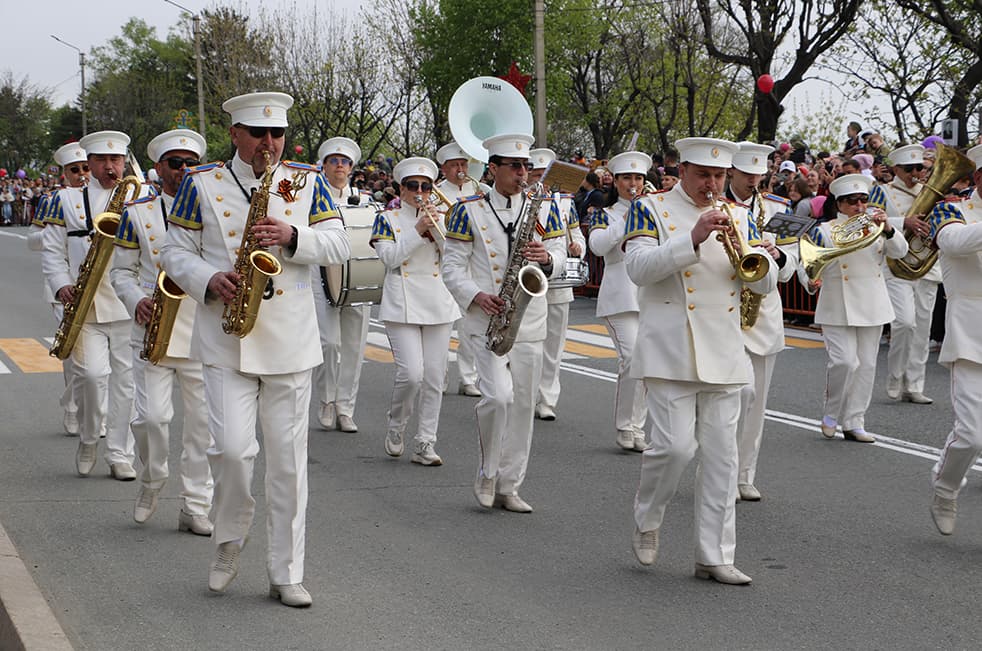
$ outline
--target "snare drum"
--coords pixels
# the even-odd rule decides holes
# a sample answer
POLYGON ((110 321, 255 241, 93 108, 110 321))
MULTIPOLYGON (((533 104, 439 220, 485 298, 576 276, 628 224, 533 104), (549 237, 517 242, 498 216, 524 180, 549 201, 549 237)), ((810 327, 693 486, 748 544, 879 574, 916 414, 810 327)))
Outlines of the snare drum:
POLYGON ((573 288, 580 287, 586 284, 589 278, 589 265, 585 259, 580 257, 569 257, 566 259, 565 274, 560 278, 549 282, 549 289, 573 288))
POLYGON ((381 298, 385 273, 384 266, 369 243, 377 210, 377 206, 338 206, 350 243, 351 257, 346 262, 321 268, 321 275, 328 301, 332 306, 339 307, 378 304, 381 298))

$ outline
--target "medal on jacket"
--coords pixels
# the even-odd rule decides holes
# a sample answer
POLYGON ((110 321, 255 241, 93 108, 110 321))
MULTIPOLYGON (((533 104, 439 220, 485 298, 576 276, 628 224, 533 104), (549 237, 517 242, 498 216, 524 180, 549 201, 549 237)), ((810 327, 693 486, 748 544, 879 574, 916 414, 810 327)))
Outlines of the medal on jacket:
POLYGON ((296 201, 296 192, 305 187, 307 180, 307 174, 304 170, 293 174, 290 179, 283 179, 279 182, 277 192, 285 202, 291 203, 296 201))

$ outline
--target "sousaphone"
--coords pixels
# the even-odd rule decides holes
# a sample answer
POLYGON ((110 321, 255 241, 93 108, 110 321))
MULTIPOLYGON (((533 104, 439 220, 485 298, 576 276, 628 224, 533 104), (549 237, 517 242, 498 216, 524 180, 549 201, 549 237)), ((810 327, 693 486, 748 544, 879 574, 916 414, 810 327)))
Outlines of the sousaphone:
MULTIPOLYGON (((449 104, 448 123, 452 136, 459 146, 477 163, 484 164, 488 162, 488 153, 482 144, 484 140, 493 136, 511 133, 533 134, 533 117, 527 101, 520 91, 507 81, 496 77, 482 76, 465 81, 454 93, 449 104)), ((474 176, 469 162, 469 174, 479 179, 480 175, 474 176)), ((478 166, 472 165, 475 172, 478 166)))

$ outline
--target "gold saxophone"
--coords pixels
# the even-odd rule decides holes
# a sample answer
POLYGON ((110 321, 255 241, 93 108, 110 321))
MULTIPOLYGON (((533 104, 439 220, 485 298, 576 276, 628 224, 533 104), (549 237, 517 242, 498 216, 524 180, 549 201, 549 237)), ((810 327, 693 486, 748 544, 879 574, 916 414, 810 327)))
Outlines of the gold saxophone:
MULTIPOLYGON (((724 200, 717 202, 713 194, 709 193, 710 200, 718 204, 717 208, 727 215, 733 238, 722 232, 717 233, 716 238, 723 246, 739 280, 745 284, 755 282, 767 275, 771 264, 768 256, 751 250, 742 230, 736 227, 732 211, 727 201, 724 200)), ((740 302, 740 312, 741 328, 748 329, 754 326, 757 320, 763 295, 753 291, 745 286, 741 289, 740 302)))
POLYGON ((283 272, 281 263, 261 245, 252 231, 256 223, 267 216, 269 197, 273 174, 269 152, 265 152, 266 169, 260 185, 251 198, 249 211, 234 268, 239 278, 233 300, 225 306, 223 313, 223 329, 226 334, 232 334, 240 338, 246 337, 255 325, 263 295, 270 278, 283 272))
POLYGON ((63 317, 56 332, 49 354, 61 360, 67 359, 71 353, 113 253, 115 236, 120 222, 122 212, 130 190, 133 190, 130 200, 138 198, 141 187, 141 180, 132 174, 117 181, 105 211, 93 217, 93 231, 91 244, 85 258, 79 268, 71 302, 65 305, 63 317))
POLYGON ((176 317, 182 301, 187 295, 162 269, 158 274, 152 298, 152 313, 145 332, 143 348, 140 353, 140 358, 153 364, 157 364, 167 353, 171 334, 176 317))

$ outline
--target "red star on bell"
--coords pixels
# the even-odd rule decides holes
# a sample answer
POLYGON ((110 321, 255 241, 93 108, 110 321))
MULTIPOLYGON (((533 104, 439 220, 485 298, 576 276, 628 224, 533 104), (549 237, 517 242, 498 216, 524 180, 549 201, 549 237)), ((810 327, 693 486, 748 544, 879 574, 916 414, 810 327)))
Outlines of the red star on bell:
POLYGON ((510 83, 524 95, 528 84, 532 80, 532 75, 523 75, 515 62, 513 61, 506 76, 501 76, 500 78, 510 83))

